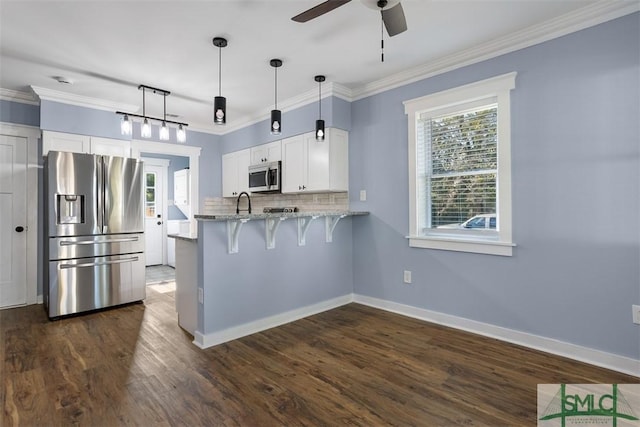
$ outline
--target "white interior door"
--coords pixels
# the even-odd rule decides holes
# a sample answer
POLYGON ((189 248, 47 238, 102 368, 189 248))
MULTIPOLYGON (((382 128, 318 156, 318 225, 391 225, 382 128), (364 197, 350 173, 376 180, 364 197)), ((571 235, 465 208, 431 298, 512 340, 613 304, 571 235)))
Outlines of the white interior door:
POLYGON ((165 217, 166 184, 167 180, 167 166, 151 164, 150 160, 144 159, 145 187, 145 247, 146 265, 162 265, 165 261, 165 217))
POLYGON ((4 135, 0 135, 0 308, 27 304, 27 273, 26 269, 27 249, 27 214, 26 209, 27 163, 27 142, 26 138, 4 135))

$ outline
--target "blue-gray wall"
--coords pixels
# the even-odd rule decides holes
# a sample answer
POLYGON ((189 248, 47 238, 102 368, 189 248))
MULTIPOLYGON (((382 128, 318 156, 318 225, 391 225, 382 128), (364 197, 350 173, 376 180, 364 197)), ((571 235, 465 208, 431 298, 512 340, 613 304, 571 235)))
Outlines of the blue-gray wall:
POLYGON ((0 122, 12 123, 22 125, 39 127, 40 123, 40 107, 36 105, 32 105, 4 100, 0 100, 0 122))
POLYGON ((637 13, 583 31, 354 102, 350 138, 350 191, 352 208, 372 211, 370 216, 354 223, 354 288, 357 293, 547 337, 637 359, 640 358, 640 330, 631 321, 631 305, 640 303, 640 152, 639 109, 640 43, 639 17, 637 13), (409 231, 407 121, 402 101, 517 70, 516 88, 512 93, 512 164, 514 257, 505 257, 410 248, 405 237, 409 231), (402 284, 403 270, 413 271, 413 285, 402 284), (360 189, 366 189, 368 202, 362 203, 357 200, 360 189))

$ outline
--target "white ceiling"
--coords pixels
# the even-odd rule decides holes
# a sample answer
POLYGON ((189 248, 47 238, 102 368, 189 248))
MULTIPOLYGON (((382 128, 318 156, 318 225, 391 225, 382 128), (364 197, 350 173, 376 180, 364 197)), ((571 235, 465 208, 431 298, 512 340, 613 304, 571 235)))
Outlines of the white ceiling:
MULTIPOLYGON (((136 107, 142 110, 142 93, 136 86, 143 84, 172 91, 167 100, 167 113, 180 116, 176 120, 188 122, 195 129, 225 133, 212 125, 212 98, 218 94, 218 49, 212 45, 212 37, 226 37, 230 45, 222 50, 222 95, 227 98, 228 116, 227 130, 266 117, 274 102, 274 70, 269 64, 270 58, 281 58, 285 64, 278 70, 278 97, 281 110, 304 94, 317 94, 316 74, 326 74, 327 81, 348 92, 363 94, 380 82, 421 69, 444 59, 504 42, 514 33, 526 38, 526 29, 551 20, 557 23, 567 16, 580 16, 581 11, 590 10, 587 18, 592 19, 594 7, 614 3, 638 5, 638 1, 598 2, 587 0, 402 0, 409 30, 392 38, 385 37, 385 63, 380 62, 380 14, 363 4, 370 0, 355 0, 305 24, 292 22, 290 18, 324 0, 94 1, 16 1, 0 0, 0 88, 25 92, 34 86, 136 107), (55 75, 72 79, 73 85, 57 83, 55 75)), ((162 116, 162 96, 147 94, 147 115, 162 116)))

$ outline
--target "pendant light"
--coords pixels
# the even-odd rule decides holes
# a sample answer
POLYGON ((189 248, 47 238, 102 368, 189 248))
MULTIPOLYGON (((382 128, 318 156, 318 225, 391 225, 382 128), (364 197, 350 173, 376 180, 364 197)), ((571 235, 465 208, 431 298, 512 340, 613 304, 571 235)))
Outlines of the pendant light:
POLYGON ((121 123, 121 133, 124 135, 131 135, 132 133, 132 124, 130 119, 129 118, 128 114, 125 114, 121 123))
POLYGON ((166 97, 172 93, 166 90, 144 85, 139 85, 138 89, 143 91, 143 115, 128 112, 116 111, 116 114, 124 116, 121 123, 121 132, 125 135, 131 135, 132 129, 133 119, 138 119, 142 120, 141 129, 140 134, 142 138, 150 138, 152 135, 151 122, 155 121, 161 124, 160 128, 159 139, 163 141, 168 141, 170 137, 169 125, 179 126, 176 130, 176 139, 178 143, 186 143, 186 131, 187 123, 167 120, 166 103, 166 97), (150 117, 146 115, 146 91, 147 89, 154 93, 163 96, 163 118, 150 117))
POLYGON ((179 126, 176 132, 176 136, 177 142, 181 143, 185 143, 186 141, 186 132, 182 124, 179 124, 179 126))
POLYGON ((321 110, 321 83, 325 81, 325 76, 321 75, 318 75, 313 78, 319 85, 319 99, 318 103, 319 109, 319 118, 316 122, 315 133, 315 137, 317 141, 324 141, 325 137, 325 123, 322 119, 321 110))
POLYGON ((146 100, 145 93, 146 87, 142 86, 143 94, 143 119, 144 117, 143 123, 141 127, 141 137, 146 138, 150 138, 151 136, 151 126, 146 116, 146 100))
POLYGON ((282 66, 283 62, 279 59, 271 59, 270 64, 275 70, 275 109, 271 111, 271 134, 275 135, 279 135, 281 132, 282 123, 281 122, 281 111, 277 109, 277 69, 282 66))
POLYGON ((163 93, 164 107, 163 112, 163 120, 160 128, 159 135, 159 139, 162 140, 169 140, 169 130, 167 126, 166 119, 166 100, 167 92, 163 93))
POLYGON ((213 40, 213 45, 219 48, 219 96, 214 97, 214 123, 217 125, 226 125, 226 98, 221 96, 221 52, 222 48, 227 46, 228 43, 226 39, 221 37, 215 37, 213 40))

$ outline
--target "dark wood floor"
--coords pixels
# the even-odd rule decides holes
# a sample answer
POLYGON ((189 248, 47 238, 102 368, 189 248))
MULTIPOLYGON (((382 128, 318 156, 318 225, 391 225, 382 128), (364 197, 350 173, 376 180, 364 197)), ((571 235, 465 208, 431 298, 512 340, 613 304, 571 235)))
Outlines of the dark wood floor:
POLYGON ((49 323, 41 305, 0 311, 0 353, 3 409, 0 426, 20 426, 218 425, 231 426, 414 425, 433 426, 465 425, 512 426, 536 425, 536 384, 543 383, 637 383, 639 379, 531 350, 362 306, 353 304, 203 351, 191 344, 191 337, 177 326, 172 293, 162 294, 149 289, 145 303, 49 323))

